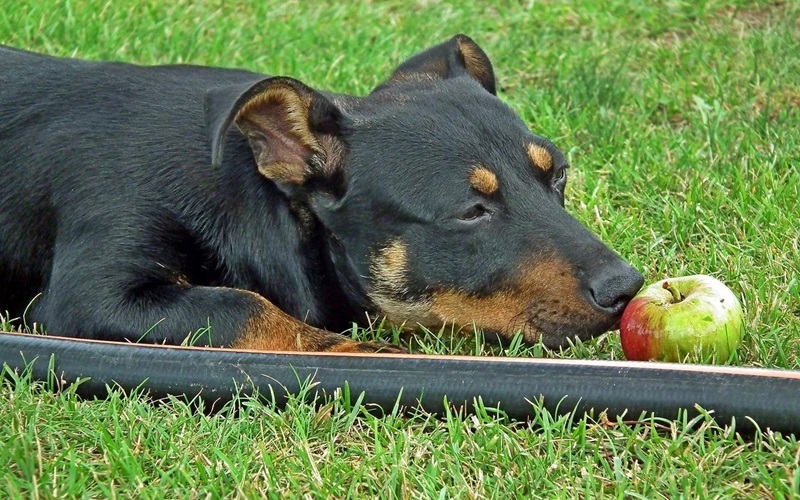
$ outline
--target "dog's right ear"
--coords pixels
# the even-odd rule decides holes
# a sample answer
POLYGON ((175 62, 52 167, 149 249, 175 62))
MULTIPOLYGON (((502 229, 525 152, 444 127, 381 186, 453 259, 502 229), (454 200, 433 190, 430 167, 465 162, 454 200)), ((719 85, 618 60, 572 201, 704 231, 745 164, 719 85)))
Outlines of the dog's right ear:
POLYGON ((328 179, 340 178, 344 160, 344 144, 340 137, 342 116, 340 110, 323 95, 298 81, 287 77, 272 77, 250 85, 242 91, 238 89, 210 93, 206 100, 206 115, 211 135, 212 164, 216 167, 221 164, 224 152, 223 148, 226 136, 233 123, 248 140, 259 172, 274 183, 289 196, 297 194, 314 177, 324 177, 328 179))
POLYGON ((467 76, 475 80, 489 93, 496 95, 496 82, 492 64, 488 56, 479 45, 466 35, 460 34, 443 43, 430 48, 412 57, 403 63, 396 69, 388 80, 376 88, 373 93, 397 84, 409 81, 434 79, 443 80, 460 76, 467 76))

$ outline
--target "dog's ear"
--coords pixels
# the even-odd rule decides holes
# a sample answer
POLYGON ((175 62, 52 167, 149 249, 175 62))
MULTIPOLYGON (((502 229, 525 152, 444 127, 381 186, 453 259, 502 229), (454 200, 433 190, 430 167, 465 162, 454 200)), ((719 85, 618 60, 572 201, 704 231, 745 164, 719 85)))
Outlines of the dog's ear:
POLYGON ((287 77, 274 77, 260 81, 238 94, 231 106, 231 92, 218 95, 210 94, 206 101, 207 117, 212 136, 212 164, 217 167, 222 161, 225 136, 234 123, 248 140, 259 172, 290 196, 300 191, 313 179, 340 179, 344 158, 344 145, 340 138, 342 115, 339 109, 323 95, 298 81, 287 77), (228 111, 213 113, 213 109, 219 110, 220 106, 228 111))
POLYGON ((440 80, 466 75, 477 81, 491 94, 496 95, 496 84, 492 64, 485 52, 470 38, 460 33, 446 42, 431 48, 412 57, 399 66, 385 83, 376 88, 376 92, 393 84, 411 81, 440 80))

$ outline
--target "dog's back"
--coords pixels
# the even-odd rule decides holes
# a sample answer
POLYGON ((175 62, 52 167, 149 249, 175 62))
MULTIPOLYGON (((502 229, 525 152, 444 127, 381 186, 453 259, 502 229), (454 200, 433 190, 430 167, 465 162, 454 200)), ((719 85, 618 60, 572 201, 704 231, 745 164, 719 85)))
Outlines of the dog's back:
MULTIPOLYGON (((0 46, 0 248, 0 274, 3 280, 0 296, 3 311, 19 317, 35 293, 43 288, 52 270, 52 255, 57 241, 92 238, 111 218, 119 224, 134 223, 143 210, 162 210, 162 219, 177 218, 197 194, 212 188, 195 185, 209 181, 209 176, 190 174, 210 166, 210 154, 203 110, 204 95, 211 86, 256 80, 260 77, 245 71, 187 66, 144 67, 121 63, 94 62, 46 56, 0 46)), ((97 237, 97 244, 105 244, 104 237, 97 237)))

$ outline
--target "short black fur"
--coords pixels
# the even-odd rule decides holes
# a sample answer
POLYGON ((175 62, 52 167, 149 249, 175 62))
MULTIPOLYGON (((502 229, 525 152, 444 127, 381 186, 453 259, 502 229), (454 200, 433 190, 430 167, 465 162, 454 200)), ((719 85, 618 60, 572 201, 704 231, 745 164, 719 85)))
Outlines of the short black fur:
POLYGON ((540 332, 548 344, 560 344, 567 336, 591 337, 614 326, 625 303, 641 284, 641 276, 562 210, 563 194, 550 189, 550 173, 537 169, 526 155, 525 144, 539 144, 552 154, 554 172, 566 167, 566 160, 551 143, 530 133, 524 123, 495 96, 494 72, 483 50, 462 35, 412 58, 368 97, 356 97, 316 91, 292 79, 236 70, 181 65, 152 67, 58 58, 0 47, 0 310, 42 325, 54 333, 88 338, 177 344, 193 332, 210 325, 210 333, 197 342, 204 345, 234 346, 264 306, 247 291, 257 294, 298 320, 328 330, 341 331, 373 314, 387 314, 382 298, 413 305, 433 303, 437 293, 450 290, 481 298, 517 285, 521 263, 552 255, 571 266, 573 278, 580 282, 602 318, 547 327, 553 332, 540 332), (262 165, 236 117, 238 109, 280 82, 288 97, 254 120, 288 144, 267 143, 265 156, 283 154, 280 161, 262 165), (388 293, 376 259, 391 244, 401 242, 407 259, 392 276, 396 286, 388 293), (476 193, 466 179, 474 165, 488 165, 499 177, 501 190, 492 197, 476 193), (296 95, 314 146, 302 146, 288 126, 286 107, 296 95), (490 224, 461 224, 456 217, 478 201, 493 211, 490 224), (303 151, 305 164, 298 172, 290 160, 303 151))

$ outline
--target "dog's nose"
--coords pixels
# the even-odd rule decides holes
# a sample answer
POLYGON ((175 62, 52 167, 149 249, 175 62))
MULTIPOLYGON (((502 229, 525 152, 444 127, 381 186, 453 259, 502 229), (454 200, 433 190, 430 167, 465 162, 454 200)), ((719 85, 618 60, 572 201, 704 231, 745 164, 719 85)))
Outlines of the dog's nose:
POLYGON ((606 265, 589 283, 589 295, 594 307, 608 314, 616 316, 621 314, 628 303, 642 287, 644 279, 640 272, 625 262, 618 262, 611 265, 606 265))

